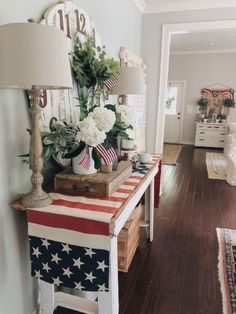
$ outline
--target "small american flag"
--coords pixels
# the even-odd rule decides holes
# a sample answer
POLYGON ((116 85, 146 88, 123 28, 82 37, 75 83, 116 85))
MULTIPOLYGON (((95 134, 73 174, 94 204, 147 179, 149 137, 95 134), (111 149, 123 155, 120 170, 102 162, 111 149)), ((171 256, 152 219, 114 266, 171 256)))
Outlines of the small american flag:
POLYGON ((79 164, 81 164, 79 165, 86 169, 89 169, 90 165, 90 157, 89 153, 88 148, 87 148, 85 153, 82 159, 79 164))
POLYGON ((97 146, 97 150, 99 154, 104 161, 106 165, 110 164, 117 158, 117 154, 116 150, 112 147, 110 143, 104 143, 97 146))
POLYGON ((109 90, 113 88, 112 87, 118 83, 118 80, 116 76, 112 74, 110 78, 105 81, 104 84, 109 90))

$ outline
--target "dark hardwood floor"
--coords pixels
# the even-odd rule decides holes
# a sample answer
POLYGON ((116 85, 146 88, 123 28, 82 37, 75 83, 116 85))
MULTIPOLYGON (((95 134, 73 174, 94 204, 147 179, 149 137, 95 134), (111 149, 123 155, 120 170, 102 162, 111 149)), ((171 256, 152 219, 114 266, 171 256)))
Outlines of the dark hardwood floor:
MULTIPOLYGON (((236 229, 236 188, 229 186, 225 181, 208 179, 205 163, 205 152, 210 149, 195 149, 190 146, 185 146, 181 153, 178 166, 163 166, 163 190, 159 208, 155 214, 155 232, 153 244, 148 243, 144 236, 144 231, 142 231, 142 240, 127 274, 119 273, 120 299, 120 314, 218 314, 222 313, 221 297, 217 275, 217 266, 218 246, 215 227, 223 227, 236 229)), ((59 314, 76 313, 59 308, 55 313, 59 314)))

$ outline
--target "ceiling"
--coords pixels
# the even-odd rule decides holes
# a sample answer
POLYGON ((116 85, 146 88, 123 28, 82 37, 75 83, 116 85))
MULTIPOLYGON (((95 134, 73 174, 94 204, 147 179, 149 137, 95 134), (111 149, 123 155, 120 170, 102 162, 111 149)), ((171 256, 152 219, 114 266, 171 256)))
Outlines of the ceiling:
POLYGON ((228 29, 226 30, 222 30, 193 33, 181 34, 176 34, 171 36, 171 45, 170 52, 176 54, 203 53, 236 52, 236 29, 228 29))
POLYGON ((156 13, 161 12, 182 11, 187 10, 208 9, 213 8, 232 7, 236 7, 236 0, 133 0, 135 3, 143 13, 156 13))

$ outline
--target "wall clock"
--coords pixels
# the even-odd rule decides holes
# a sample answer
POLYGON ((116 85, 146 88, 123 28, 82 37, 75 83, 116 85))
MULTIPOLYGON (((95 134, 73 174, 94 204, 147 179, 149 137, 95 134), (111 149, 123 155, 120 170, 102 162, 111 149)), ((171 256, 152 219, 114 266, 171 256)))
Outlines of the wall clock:
MULTIPOLYGON (((93 20, 89 17, 88 13, 70 0, 68 0, 49 7, 44 14, 43 18, 40 23, 55 27, 65 32, 68 40, 68 54, 73 50, 74 43, 76 36, 79 36, 80 41, 83 42, 87 36, 95 35, 96 44, 100 45, 100 38, 96 30, 93 20)), ((41 125, 42 129, 48 129, 49 127, 51 118, 55 118, 59 120, 65 120, 69 122, 77 123, 79 121, 78 92, 77 86, 74 82, 74 86, 72 90, 48 91, 42 91, 41 100, 42 113, 41 120, 41 125)))

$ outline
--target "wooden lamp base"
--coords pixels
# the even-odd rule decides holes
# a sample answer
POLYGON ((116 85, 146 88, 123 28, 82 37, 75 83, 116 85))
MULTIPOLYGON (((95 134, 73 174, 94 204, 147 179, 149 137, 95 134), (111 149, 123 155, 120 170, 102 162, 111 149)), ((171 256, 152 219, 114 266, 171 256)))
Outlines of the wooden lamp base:
POLYGON ((41 112, 40 101, 40 91, 37 87, 33 87, 31 97, 31 105, 32 125, 30 145, 30 167, 32 170, 31 183, 32 181, 32 191, 23 196, 22 203, 25 207, 30 208, 37 208, 44 207, 48 205, 52 202, 52 198, 47 193, 43 191, 42 187, 43 179, 42 173, 43 163, 42 153, 43 149, 42 144, 40 128, 40 122, 39 124, 41 112))

